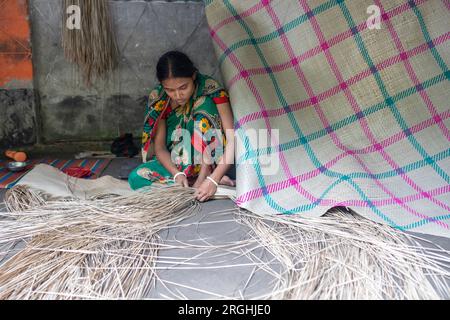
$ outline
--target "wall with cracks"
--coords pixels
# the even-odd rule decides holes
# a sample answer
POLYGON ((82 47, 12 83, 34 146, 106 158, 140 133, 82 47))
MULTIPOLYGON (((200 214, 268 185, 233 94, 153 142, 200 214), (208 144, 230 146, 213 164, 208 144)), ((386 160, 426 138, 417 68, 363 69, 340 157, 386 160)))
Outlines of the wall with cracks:
POLYGON ((113 19, 115 34, 120 51, 119 66, 104 79, 96 80, 91 87, 86 87, 77 66, 72 64, 65 59, 61 44, 61 30, 63 9, 61 0, 28 0, 31 29, 31 40, 33 52, 34 88, 39 98, 37 115, 38 119, 37 139, 42 143, 98 141, 110 140, 125 132, 130 132, 139 138, 142 127, 145 107, 148 93, 157 82, 155 75, 156 62, 160 55, 169 50, 176 49, 183 51, 189 55, 202 73, 209 74, 221 81, 221 76, 210 37, 202 1, 155 1, 113 0, 109 1, 113 19))
POLYGON ((35 92, 33 82, 33 73, 30 34, 30 28, 28 16, 28 4, 26 0, 17 0, 15 1, 4 1, 0 2, 0 150, 19 145, 27 145, 34 144, 37 138, 37 134, 35 92))

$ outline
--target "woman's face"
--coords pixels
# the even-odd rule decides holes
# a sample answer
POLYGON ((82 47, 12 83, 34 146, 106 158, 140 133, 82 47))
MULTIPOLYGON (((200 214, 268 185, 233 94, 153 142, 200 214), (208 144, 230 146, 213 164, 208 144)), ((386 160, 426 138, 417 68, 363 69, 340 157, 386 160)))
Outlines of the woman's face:
POLYGON ((184 106, 193 94, 195 89, 195 74, 193 77, 181 78, 170 78, 165 80, 161 83, 170 99, 178 105, 184 106))

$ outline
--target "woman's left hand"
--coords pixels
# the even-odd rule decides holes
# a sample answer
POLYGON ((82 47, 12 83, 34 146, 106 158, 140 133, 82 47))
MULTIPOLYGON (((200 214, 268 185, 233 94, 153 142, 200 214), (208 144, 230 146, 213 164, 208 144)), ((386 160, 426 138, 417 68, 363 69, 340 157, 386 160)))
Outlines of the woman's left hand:
POLYGON ((194 194, 197 200, 201 202, 204 202, 210 199, 216 193, 217 189, 216 185, 211 181, 209 179, 205 179, 197 189, 195 193, 194 194))

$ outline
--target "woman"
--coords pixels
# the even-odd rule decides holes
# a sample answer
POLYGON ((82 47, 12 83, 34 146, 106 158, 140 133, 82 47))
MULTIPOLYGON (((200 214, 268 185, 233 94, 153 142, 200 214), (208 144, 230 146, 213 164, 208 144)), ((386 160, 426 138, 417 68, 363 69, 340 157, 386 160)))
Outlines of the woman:
POLYGON ((130 186, 135 189, 151 185, 155 181, 162 183, 177 183, 186 187, 191 186, 197 189, 195 193, 196 199, 202 202, 210 199, 215 193, 219 184, 233 186, 234 182, 225 175, 233 161, 234 151, 233 115, 231 110, 227 93, 219 83, 210 77, 200 74, 191 61, 185 54, 177 51, 171 51, 163 55, 159 60, 157 66, 157 77, 160 83, 150 94, 144 125, 142 154, 144 163, 135 169, 129 177, 130 186), (151 160, 147 162, 149 155, 151 160))

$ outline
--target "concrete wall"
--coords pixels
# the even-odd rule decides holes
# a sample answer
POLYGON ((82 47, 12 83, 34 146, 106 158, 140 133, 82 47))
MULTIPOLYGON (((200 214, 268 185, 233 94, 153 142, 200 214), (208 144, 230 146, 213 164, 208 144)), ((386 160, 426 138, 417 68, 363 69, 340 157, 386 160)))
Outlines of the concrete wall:
POLYGON ((203 3, 199 1, 126 1, 110 0, 115 32, 120 52, 119 67, 104 80, 96 81, 90 89, 86 87, 77 67, 65 60, 61 44, 62 0, 29 0, 29 7, 33 53, 34 85, 38 98, 38 121, 40 125, 37 135, 40 142, 47 143, 66 141, 92 141, 109 140, 125 132, 131 132, 139 137, 142 127, 147 94, 156 83, 155 66, 160 55, 169 50, 176 49, 184 51, 190 56, 201 72, 209 74, 221 80, 221 78, 207 26, 203 3))
POLYGON ((28 15, 27 0, 15 0, 13 1, 2 1, 0 4, 0 149, 5 149, 13 146, 31 144, 35 143, 37 134, 35 102, 35 96, 33 88, 33 73, 31 56, 30 29, 28 15))
POLYGON ((72 65, 65 60, 61 46, 61 0, 31 0, 32 39, 34 52, 35 81, 40 97, 40 115, 42 123, 42 137, 45 142, 100 140, 113 138, 124 132, 131 132, 137 135, 141 131, 147 94, 156 83, 155 72, 155 65, 159 56, 166 51, 173 49, 180 49, 190 55, 201 71, 218 77, 218 70, 207 26, 203 4, 198 2, 124 1, 110 1, 116 35, 120 52, 119 67, 104 81, 97 81, 91 89, 85 86, 76 66, 72 65))

